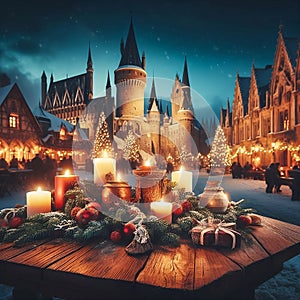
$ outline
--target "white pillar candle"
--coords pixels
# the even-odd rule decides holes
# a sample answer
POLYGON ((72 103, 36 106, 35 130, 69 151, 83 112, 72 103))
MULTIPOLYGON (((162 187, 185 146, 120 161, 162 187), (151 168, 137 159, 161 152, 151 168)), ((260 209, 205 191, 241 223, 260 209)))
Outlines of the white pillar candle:
POLYGON ((106 183, 106 181, 105 176, 110 173, 114 175, 116 174, 116 160, 112 158, 106 157, 102 157, 104 158, 94 158, 93 162, 94 166, 94 183, 97 184, 101 184, 99 185, 106 183))
POLYGON ((192 192, 193 188, 192 187, 192 172, 183 170, 182 166, 179 171, 173 171, 172 174, 172 181, 177 183, 175 188, 181 189, 182 188, 186 189, 185 190, 185 192, 192 192))
POLYGON ((27 210, 27 217, 30 217, 35 214, 42 213, 50 212, 51 210, 51 192, 49 191, 42 191, 39 187, 37 191, 26 192, 27 210))
POLYGON ((169 224, 173 223, 172 222, 172 203, 163 201, 157 201, 155 202, 151 202, 150 206, 152 214, 155 216, 160 219, 166 220, 165 221, 169 224))

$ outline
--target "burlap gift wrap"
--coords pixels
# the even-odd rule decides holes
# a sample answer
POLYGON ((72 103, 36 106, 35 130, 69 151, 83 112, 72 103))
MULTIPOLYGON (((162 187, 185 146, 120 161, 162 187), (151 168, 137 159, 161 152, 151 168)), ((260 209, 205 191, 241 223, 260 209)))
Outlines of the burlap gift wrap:
POLYGON ((191 231, 191 235, 193 243, 197 245, 208 246, 213 246, 229 248, 233 249, 240 246, 241 240, 241 234, 235 230, 236 223, 226 223, 219 221, 214 220, 210 220, 207 222, 201 222, 201 224, 194 227, 191 231))

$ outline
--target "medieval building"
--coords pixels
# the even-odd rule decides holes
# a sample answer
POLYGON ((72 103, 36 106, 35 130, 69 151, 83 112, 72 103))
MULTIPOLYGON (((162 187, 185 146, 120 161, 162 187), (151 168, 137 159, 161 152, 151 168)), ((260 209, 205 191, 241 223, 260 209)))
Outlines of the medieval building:
POLYGON ((264 167, 274 161, 278 162, 283 166, 289 167, 295 164, 295 161, 300 160, 300 57, 299 38, 295 38, 285 37, 280 27, 274 58, 273 65, 268 65, 263 68, 257 68, 253 64, 250 77, 243 77, 238 74, 236 76, 234 95, 232 109, 231 113, 229 100, 225 109, 221 108, 220 122, 226 136, 228 143, 232 148, 233 160, 240 162, 243 166, 247 161, 258 167, 264 167))
POLYGON ((196 156, 200 152, 207 152, 206 135, 203 129, 195 117, 192 103, 187 62, 185 58, 182 79, 176 74, 174 85, 169 100, 158 99, 156 93, 155 80, 152 81, 151 93, 149 97, 144 96, 147 81, 146 62, 145 52, 140 56, 136 40, 132 21, 131 21, 126 41, 120 43, 121 56, 119 64, 114 73, 114 82, 116 89, 116 95, 112 97, 109 73, 107 79, 105 96, 93 99, 93 68, 90 48, 88 54, 86 73, 55 82, 51 74, 49 89, 47 89, 47 79, 44 72, 42 76, 42 104, 44 109, 57 116, 77 124, 77 128, 86 132, 90 140, 94 139, 100 113, 104 111, 109 125, 112 141, 116 144, 120 139, 124 139, 129 130, 133 131, 142 150, 150 154, 159 154, 166 158, 167 156, 178 157, 183 150, 196 156))
POLYGON ((72 140, 75 126, 66 121, 58 118, 39 107, 33 111, 30 108, 19 87, 16 83, 11 84, 9 80, 5 85, 0 87, 0 158, 4 158, 8 163, 14 157, 20 162, 24 163, 33 158, 38 154, 43 158, 47 153, 52 159, 60 160, 64 156, 72 155, 72 140))

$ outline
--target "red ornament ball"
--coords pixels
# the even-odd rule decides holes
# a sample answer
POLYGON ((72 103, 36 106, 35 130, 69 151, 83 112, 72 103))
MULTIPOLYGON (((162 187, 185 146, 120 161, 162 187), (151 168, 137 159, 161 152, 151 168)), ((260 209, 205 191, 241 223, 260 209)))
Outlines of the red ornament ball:
POLYGON ((23 219, 19 217, 15 216, 16 217, 12 217, 9 221, 9 224, 8 224, 10 228, 16 228, 20 226, 22 223, 23 225, 23 219))
POLYGON ((190 201, 187 200, 185 201, 181 204, 183 209, 183 212, 186 212, 191 210, 192 209, 192 205, 190 201))
POLYGON ((179 215, 183 214, 184 210, 183 206, 179 203, 175 202, 173 202, 172 207, 172 211, 174 216, 181 216, 179 215))
POLYGON ((120 232, 118 231, 112 231, 110 235, 110 238, 112 242, 117 243, 121 241, 122 237, 120 232))
POLYGON ((132 235, 136 229, 136 228, 135 224, 131 223, 128 223, 124 225, 123 231, 125 235, 132 235))

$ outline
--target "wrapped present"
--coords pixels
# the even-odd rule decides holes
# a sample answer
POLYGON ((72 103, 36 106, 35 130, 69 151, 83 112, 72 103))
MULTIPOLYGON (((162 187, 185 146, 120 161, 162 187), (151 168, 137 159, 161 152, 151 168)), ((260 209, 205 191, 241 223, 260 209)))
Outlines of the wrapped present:
POLYGON ((218 220, 209 220, 208 222, 202 223, 196 226, 191 230, 191 234, 192 240, 195 244, 205 246, 215 246, 229 248, 233 249, 240 246, 241 240, 241 234, 235 230, 236 223, 225 223, 218 220))

